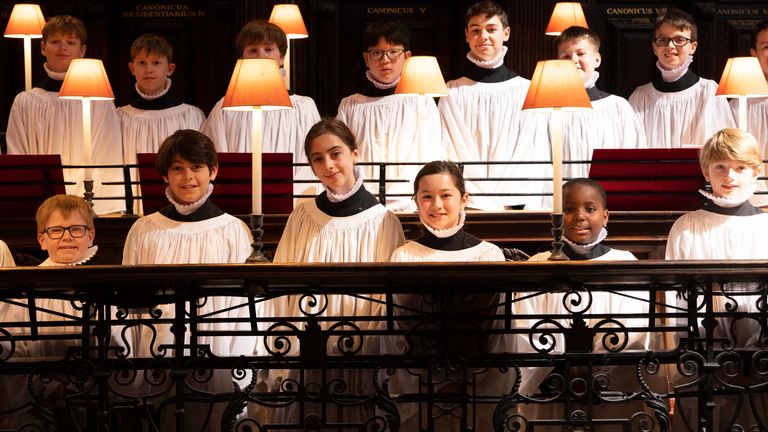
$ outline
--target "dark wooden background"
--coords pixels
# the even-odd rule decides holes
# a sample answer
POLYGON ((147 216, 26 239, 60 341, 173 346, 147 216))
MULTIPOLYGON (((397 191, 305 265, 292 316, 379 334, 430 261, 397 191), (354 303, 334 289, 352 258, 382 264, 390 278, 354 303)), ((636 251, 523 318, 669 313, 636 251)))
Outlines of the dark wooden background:
MULTIPOLYGON (((237 56, 234 46, 234 37, 244 23, 255 18, 267 19, 275 0, 178 0, 174 1, 116 0, 41 0, 41 6, 46 17, 62 14, 71 14, 83 20, 88 30, 87 56, 104 60, 119 106, 129 103, 132 97, 133 81, 127 67, 130 43, 143 32, 155 32, 166 36, 174 46, 176 69, 172 91, 189 103, 199 106, 206 114, 225 91, 237 56)), ((295 92, 313 97, 322 115, 335 115, 340 98, 355 92, 363 71, 361 34, 367 23, 382 19, 398 19, 406 23, 413 33, 412 50, 414 54, 437 56, 446 80, 460 76, 467 48, 463 34, 464 12, 474 1, 433 0, 414 2, 343 0, 297 0, 310 34, 310 38, 291 42, 295 92)), ((692 68, 701 76, 717 80, 728 57, 748 54, 750 28, 768 14, 768 1, 690 1, 660 2, 654 1, 590 0, 582 2, 589 24, 603 39, 600 88, 627 97, 637 85, 649 81, 655 67, 650 43, 653 21, 659 9, 673 5, 693 13, 699 25, 699 48, 692 68)), ((553 57, 552 37, 543 34, 555 0, 501 0, 510 17, 511 35, 506 65, 525 77, 530 77, 537 61, 553 57)), ((5 132, 12 99, 23 89, 23 46, 21 40, 2 38, 0 45, 0 130, 5 132)), ((44 74, 38 40, 33 40, 33 83, 42 79, 44 74)), ((14 2, 3 0, 0 4, 0 26, 4 29, 14 2)))

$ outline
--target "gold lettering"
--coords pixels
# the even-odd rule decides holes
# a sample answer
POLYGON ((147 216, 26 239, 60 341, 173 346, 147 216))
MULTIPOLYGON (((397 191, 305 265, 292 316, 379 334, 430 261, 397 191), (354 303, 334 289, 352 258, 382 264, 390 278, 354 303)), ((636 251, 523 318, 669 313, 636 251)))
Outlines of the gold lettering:
POLYGON ((720 15, 737 15, 742 16, 746 15, 749 16, 754 15, 758 15, 759 11, 758 9, 746 8, 721 8, 716 12, 720 15))
POLYGON ((123 17, 128 18, 196 18, 205 16, 205 11, 199 10, 190 10, 188 5, 184 4, 146 4, 142 5, 137 5, 134 11, 123 11, 123 17))
POLYGON ((653 14, 653 8, 607 8, 605 12, 609 15, 648 15, 653 14))
MULTIPOLYGON (((416 8, 412 7, 370 7, 366 10, 368 14, 375 15, 387 14, 388 15, 399 15, 414 14, 416 8)), ((421 10, 423 14, 427 8, 419 8, 424 10, 421 10)))

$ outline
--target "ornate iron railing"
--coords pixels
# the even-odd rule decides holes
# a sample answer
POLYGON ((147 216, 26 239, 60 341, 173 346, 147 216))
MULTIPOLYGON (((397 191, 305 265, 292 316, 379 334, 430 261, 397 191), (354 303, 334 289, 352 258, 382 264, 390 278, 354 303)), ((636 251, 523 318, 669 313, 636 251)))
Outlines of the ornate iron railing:
POLYGON ((0 269, 0 430, 155 430, 490 431, 592 430, 665 431, 675 422, 685 430, 766 430, 768 399, 768 309, 766 305, 768 262, 635 262, 609 263, 538 263, 379 265, 258 265, 28 268, 0 269))

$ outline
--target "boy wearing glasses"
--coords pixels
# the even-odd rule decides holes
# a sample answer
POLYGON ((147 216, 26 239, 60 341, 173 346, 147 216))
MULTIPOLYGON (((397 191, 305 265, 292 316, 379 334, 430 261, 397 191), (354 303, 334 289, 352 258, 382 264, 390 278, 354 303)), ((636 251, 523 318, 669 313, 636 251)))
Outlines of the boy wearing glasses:
POLYGON ((448 150, 448 159, 456 161, 475 161, 504 162, 496 165, 466 165, 464 173, 470 198, 470 207, 486 210, 504 210, 505 206, 524 207, 528 209, 541 209, 551 206, 551 198, 542 196, 547 192, 545 182, 507 181, 474 181, 470 179, 552 177, 551 164, 509 164, 509 162, 550 161, 550 149, 546 115, 525 113, 521 111, 530 83, 504 65, 507 48, 504 43, 509 40, 510 32, 507 13, 494 1, 482 1, 468 8, 465 17, 465 38, 469 46, 464 77, 447 82, 449 96, 440 99, 438 106, 443 124, 443 139, 448 150), (494 193, 506 193, 523 190, 532 196, 506 197, 488 197, 481 194, 494 193), (524 128, 526 133, 524 138, 520 133, 524 128))
MULTIPOLYGON (((389 21, 373 23, 366 28, 363 37, 363 59, 367 68, 360 91, 343 99, 338 108, 337 118, 345 123, 357 138, 361 162, 389 162, 393 163, 414 162, 421 163, 428 159, 443 159, 445 154, 439 136, 441 129, 437 107, 433 99, 427 97, 426 106, 422 108, 423 120, 419 122, 419 98, 394 96, 394 92, 399 81, 406 61, 410 56, 410 31, 400 22, 389 21)), ((418 170, 418 165, 406 166, 387 166, 386 180, 409 180, 402 183, 387 183, 387 205, 394 210, 414 209, 409 193, 412 188, 410 182, 418 170), (403 196, 390 196, 398 194, 403 196)), ((378 167, 362 167, 366 178, 379 178, 378 167)))
MULTIPOLYGON (((291 93, 290 98, 294 109, 282 110, 271 110, 263 113, 263 153, 293 153, 293 163, 307 163, 303 148, 304 137, 310 128, 320 120, 320 115, 312 98, 291 93)), ((251 149, 251 112, 222 110, 223 96, 211 111, 200 130, 213 141, 217 152, 232 152, 249 153, 251 149)), ((254 20, 245 24, 235 39, 236 48, 239 56, 244 59, 255 58, 275 60, 284 76, 283 62, 288 46, 287 38, 283 30, 276 25, 263 20, 254 20)), ((294 167, 294 179, 315 180, 314 176, 308 167, 294 167)), ((314 190, 306 190, 307 184, 297 183, 294 187, 294 194, 315 194, 314 190)))
POLYGON ((714 81, 698 77, 689 68, 697 48, 697 27, 691 15, 677 9, 670 9, 656 19, 652 48, 658 60, 656 64, 659 72, 652 82, 638 87, 629 98, 629 102, 644 125, 648 146, 658 148, 678 148, 684 145, 703 145, 709 137, 721 129, 736 127, 726 99, 714 97, 718 84, 714 81))

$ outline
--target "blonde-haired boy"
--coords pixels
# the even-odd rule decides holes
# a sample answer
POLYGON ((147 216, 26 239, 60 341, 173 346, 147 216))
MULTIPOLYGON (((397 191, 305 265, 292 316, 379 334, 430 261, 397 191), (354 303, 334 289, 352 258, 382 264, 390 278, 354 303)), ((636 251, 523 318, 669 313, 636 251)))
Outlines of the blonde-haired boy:
MULTIPOLYGON (((558 58, 564 60, 573 60, 592 104, 592 110, 566 112, 563 119, 564 125, 563 156, 565 160, 575 161, 582 160, 590 160, 595 149, 608 148, 642 148, 646 146, 645 133, 642 125, 626 99, 600 90, 596 85, 599 75, 596 69, 600 66, 602 59, 599 51, 601 40, 596 33, 586 28, 574 26, 566 29, 556 38, 555 42, 558 58)), ((569 164, 564 167, 564 176, 571 178, 589 177, 589 164, 569 164)))
MULTIPOLYGON (((761 150, 755 138, 749 133, 736 129, 723 129, 712 136, 700 151, 700 165, 705 178, 711 185, 712 193, 700 191, 707 199, 702 209, 685 214, 674 223, 668 236, 666 254, 667 260, 709 260, 768 259, 768 214, 752 205, 749 200, 755 189, 758 176, 762 168, 761 150)), ((735 321, 729 318, 718 318, 713 337, 727 339, 735 351, 759 349, 764 336, 758 321, 746 317, 735 321)), ((730 302, 737 313, 759 313, 760 288, 752 284, 728 284, 722 285, 722 295, 713 296, 714 312, 726 311, 725 302, 730 302)), ((736 422, 748 431, 755 422, 749 400, 745 399, 739 412, 735 413, 739 394, 715 397, 716 405, 713 430, 730 430, 730 419, 737 415, 736 422)), ((693 429, 699 429, 695 400, 684 400, 678 402, 673 430, 685 430, 680 418, 681 410, 690 421, 693 429)), ((765 394, 757 392, 743 397, 751 398, 764 420, 767 413, 768 399, 765 394)), ((739 385, 756 385, 767 380, 742 372, 731 381, 739 385)), ((668 292, 666 302, 678 311, 687 309, 687 302, 676 297, 675 292, 668 292)), ((676 387, 693 379, 679 376, 673 366, 669 371, 671 384, 676 387)), ((681 342, 677 337, 667 341, 668 350, 675 349, 681 342)), ((699 334, 704 338, 707 332, 699 322, 699 334)), ((679 320, 678 325, 687 326, 686 320, 679 320)))
MULTIPOLYGON (((47 77, 28 91, 20 92, 14 100, 9 117, 6 137, 8 154, 60 154, 63 165, 82 165, 84 161, 82 129, 82 104, 79 100, 59 99, 58 94, 71 61, 84 57, 86 50, 86 28, 79 19, 66 15, 52 17, 46 24, 42 32, 41 53, 46 59, 44 66, 47 77)), ((123 161, 120 121, 113 102, 93 100, 91 104, 91 164, 121 165, 123 161)), ((121 169, 93 169, 94 191, 96 197, 123 196, 122 186, 104 186, 103 182, 118 182, 123 180, 121 169)), ((76 184, 66 186, 67 193, 82 196, 84 192, 84 169, 65 169, 65 180, 76 184)), ((97 214, 109 213, 124 210, 123 200, 96 200, 93 207, 97 214)))

